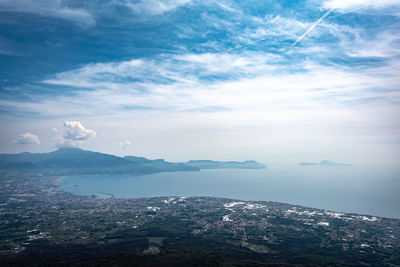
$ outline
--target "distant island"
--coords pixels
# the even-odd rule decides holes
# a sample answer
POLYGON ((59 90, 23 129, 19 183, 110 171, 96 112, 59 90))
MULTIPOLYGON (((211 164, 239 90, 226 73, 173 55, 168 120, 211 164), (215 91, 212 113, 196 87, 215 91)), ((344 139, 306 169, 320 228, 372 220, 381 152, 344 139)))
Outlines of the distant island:
POLYGON ((89 175, 128 174, 139 175, 163 172, 186 171, 200 171, 200 169, 221 168, 242 168, 246 169, 265 168, 265 166, 254 161, 236 162, 193 161, 185 163, 173 163, 160 159, 151 160, 143 157, 130 156, 120 157, 113 155, 96 152, 82 150, 78 148, 61 148, 57 150, 49 153, 31 153, 27 152, 16 154, 0 154, 0 170, 22 171, 28 173, 33 173, 49 175, 89 175))
POLYGON ((323 160, 318 163, 312 162, 300 162, 299 165, 302 166, 332 166, 334 167, 339 166, 346 166, 348 167, 353 165, 351 164, 341 163, 337 163, 327 160, 323 160))
POLYGON ((201 160, 192 160, 185 163, 185 164, 192 167, 196 167, 202 169, 227 169, 225 168, 234 169, 265 169, 267 165, 264 165, 255 161, 245 161, 241 162, 231 161, 224 161, 226 162, 221 161, 201 160))

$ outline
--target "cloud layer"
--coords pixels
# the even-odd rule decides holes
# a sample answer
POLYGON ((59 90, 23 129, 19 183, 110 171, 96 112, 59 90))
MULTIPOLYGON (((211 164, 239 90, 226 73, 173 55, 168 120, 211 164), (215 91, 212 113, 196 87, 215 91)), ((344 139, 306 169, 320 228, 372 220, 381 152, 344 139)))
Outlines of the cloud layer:
POLYGON ((11 143, 17 133, 23 132, 24 127, 10 122, 16 118, 34 125, 28 129, 40 133, 42 144, 47 143, 35 124, 46 124, 46 130, 67 120, 63 130, 58 131, 59 144, 101 147, 108 151, 117 153, 129 143, 120 140, 135 140, 135 150, 147 153, 168 152, 183 155, 189 151, 213 152, 217 155, 251 155, 258 153, 279 155, 283 151, 301 153, 321 153, 325 151, 352 158, 339 159, 326 155, 314 155, 309 158, 330 158, 334 160, 354 162, 379 150, 382 156, 381 161, 394 159, 399 147, 400 120, 394 115, 400 113, 399 79, 400 75, 400 23, 395 13, 398 1, 286 1, 282 2, 222 0, 218 1, 174 0, 131 1, 127 0, 101 1, 101 6, 89 5, 90 1, 71 1, 52 2, 45 6, 45 2, 7 1, 0 2, 0 12, 25 12, 27 17, 48 16, 49 10, 71 9, 77 14, 74 20, 61 19, 64 23, 84 21, 86 13, 97 22, 86 28, 72 27, 58 29, 60 21, 32 40, 24 37, 33 36, 29 24, 15 32, 26 32, 14 38, 32 43, 23 51, 32 51, 30 57, 12 57, 20 66, 36 66, 8 73, 8 68, 3 68, 13 80, 5 83, 0 100, 3 122, 13 128, 11 143), (95 131, 86 129, 79 121, 86 123, 108 137, 94 139, 95 131), (36 54, 39 40, 43 40, 43 52, 36 54), (47 72, 38 67, 46 56, 47 72), (20 75, 25 70, 33 76, 20 75), (29 6, 31 11, 22 11, 29 6))

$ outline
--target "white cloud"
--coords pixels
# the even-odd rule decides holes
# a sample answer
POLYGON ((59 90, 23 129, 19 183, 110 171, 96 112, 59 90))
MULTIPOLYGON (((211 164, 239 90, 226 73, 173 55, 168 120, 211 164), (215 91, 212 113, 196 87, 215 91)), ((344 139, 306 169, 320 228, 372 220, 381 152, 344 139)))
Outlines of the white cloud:
POLYGON ((399 47, 400 39, 398 33, 391 32, 383 32, 372 38, 363 38, 359 35, 351 44, 349 41, 345 40, 342 41, 345 46, 348 47, 346 54, 352 57, 377 58, 392 58, 400 55, 400 45, 399 47))
POLYGON ((54 138, 55 144, 55 145, 57 148, 70 147, 77 147, 82 144, 78 141, 69 140, 62 138, 64 137, 58 136, 54 138))
POLYGON ((21 134, 14 142, 14 143, 19 144, 40 144, 40 140, 39 140, 38 136, 35 135, 28 132, 28 133, 21 134))
POLYGON ((398 0, 328 0, 323 3, 323 7, 328 9, 345 10, 368 8, 376 9, 383 8, 385 8, 395 6, 400 6, 400 1, 398 0))
POLYGON ((218 2, 212 2, 217 4, 216 5, 220 7, 222 10, 227 11, 233 13, 237 13, 242 14, 242 10, 236 7, 230 6, 226 3, 218 2))
POLYGON ((76 141, 81 141, 86 140, 93 137, 96 137, 96 133, 95 131, 90 129, 86 129, 79 121, 66 121, 63 126, 64 126, 65 130, 63 137, 66 139, 76 141))
POLYGON ((162 55, 159 57, 151 60, 137 59, 115 63, 104 63, 90 64, 82 68, 57 74, 56 77, 43 81, 47 84, 91 88, 109 90, 123 90, 130 95, 135 94, 140 95, 142 91, 154 89, 148 87, 154 84, 177 84, 189 86, 197 85, 201 77, 220 75, 224 74, 228 77, 235 77, 251 75, 256 76, 263 72, 276 68, 273 64, 280 59, 280 55, 275 55, 268 53, 249 52, 241 54, 217 53, 218 54, 210 53, 197 54, 191 53, 171 56, 167 55, 162 55), (127 80, 139 80, 139 82, 123 82, 127 80))
MULTIPOLYGON (((243 146, 238 151, 250 150, 256 143, 263 147, 274 146, 278 147, 307 143, 305 152, 312 143, 327 147, 335 141, 334 150, 347 149, 363 142, 371 144, 399 142, 400 123, 396 117, 399 112, 400 93, 398 89, 398 78, 400 74, 400 64, 394 60, 380 66, 372 65, 368 67, 324 66, 310 59, 294 62, 262 52, 236 54, 212 53, 196 54, 191 53, 168 57, 164 55, 151 60, 145 59, 115 63, 92 64, 77 70, 59 74, 51 83, 63 85, 65 81, 70 86, 82 87, 82 83, 95 90, 82 90, 73 95, 53 97, 39 102, 12 102, 8 100, 0 100, 0 105, 27 112, 39 113, 63 118, 75 116, 86 121, 92 119, 91 124, 101 127, 103 121, 113 129, 113 136, 117 141, 130 139, 129 133, 135 132, 135 147, 140 151, 179 151, 183 154, 187 145, 192 150, 212 151, 218 146, 243 146), (216 79, 213 75, 216 66, 221 66, 216 79), (201 76, 212 76, 204 81, 201 76), (173 144, 180 148, 174 149, 173 144)), ((77 145, 76 141, 69 139, 63 145, 77 145)))
POLYGON ((52 129, 53 132, 57 134, 57 135, 54 139, 56 147, 77 147, 83 144, 83 142, 91 138, 96 137, 96 132, 90 129, 86 129, 79 121, 67 121, 63 124, 64 130, 62 134, 55 128, 52 129))
MULTIPOLYGON (((108 63, 89 65, 80 69, 59 74, 53 79, 45 83, 90 88, 97 90, 82 91, 73 96, 60 96, 56 100, 48 99, 41 103, 24 103, 22 108, 38 112, 46 112, 45 106, 55 116, 70 116, 78 114, 85 115, 139 112, 143 107, 146 112, 196 110, 241 110, 245 112, 252 110, 269 110, 273 107, 278 110, 285 106, 285 112, 298 108, 316 109, 326 107, 327 103, 341 108, 351 102, 361 102, 368 98, 388 102, 400 100, 396 92, 399 70, 397 62, 389 62, 387 67, 374 67, 367 69, 340 67, 341 66, 326 67, 310 60, 296 62, 287 62, 281 57, 262 52, 249 52, 237 54, 212 53, 196 54, 186 54, 168 57, 164 56, 151 60, 136 60, 117 63, 108 63), (59 102, 70 103, 62 105, 63 109, 58 108, 59 102)), ((9 101, 0 101, 1 105, 15 105, 9 101)), ((21 108, 21 103, 14 103, 19 106, 14 108, 21 108)))
POLYGON ((143 0, 138 2, 136 1, 131 1, 127 0, 129 1, 124 1, 120 3, 125 5, 129 8, 135 13, 139 15, 159 15, 173 10, 177 8, 185 5, 189 3, 191 0, 143 0))
POLYGON ((72 8, 64 5, 63 1, 59 0, 34 0, 36 1, 28 0, 0 0, 0 11, 8 11, 26 13, 31 13, 36 14, 41 16, 52 17, 71 21, 76 23, 82 26, 93 26, 96 22, 92 15, 84 9, 76 8, 72 8))
POLYGON ((278 15, 277 16, 267 15, 263 18, 253 17, 251 19, 253 23, 258 26, 255 31, 253 31, 248 29, 246 34, 250 37, 258 39, 260 38, 264 38, 268 36, 278 36, 293 37, 297 36, 301 32, 307 29, 312 23, 302 21, 292 18, 283 17, 278 15))
POLYGON ((120 145, 122 149, 125 149, 132 144, 131 143, 129 140, 127 140, 123 142, 120 142, 120 145))

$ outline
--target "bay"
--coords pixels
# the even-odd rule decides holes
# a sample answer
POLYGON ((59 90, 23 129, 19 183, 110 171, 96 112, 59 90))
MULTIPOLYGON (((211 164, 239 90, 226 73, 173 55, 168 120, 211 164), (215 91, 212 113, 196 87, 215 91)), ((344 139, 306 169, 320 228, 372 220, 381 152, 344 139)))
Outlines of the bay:
POLYGON ((355 213, 394 218, 400 218, 400 178, 398 169, 342 167, 295 167, 280 166, 272 168, 256 170, 236 169, 225 169, 203 170, 199 172, 169 172, 139 176, 122 175, 74 176, 62 178, 60 183, 62 190, 73 194, 103 197, 132 198, 170 196, 202 196, 219 197, 243 200, 252 200, 275 201, 341 212, 355 213))

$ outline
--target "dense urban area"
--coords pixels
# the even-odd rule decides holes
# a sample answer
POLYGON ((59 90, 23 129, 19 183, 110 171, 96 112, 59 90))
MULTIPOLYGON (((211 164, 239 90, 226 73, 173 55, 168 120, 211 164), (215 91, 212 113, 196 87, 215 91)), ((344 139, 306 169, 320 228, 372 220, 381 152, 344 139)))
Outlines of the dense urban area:
POLYGON ((205 265, 220 266, 243 265, 295 265, 400 266, 400 220, 355 214, 347 214, 275 202, 247 201, 201 197, 165 197, 136 199, 98 198, 94 196, 76 196, 61 191, 59 184, 60 177, 7 171, 0 174, 0 266, 52 265, 87 265, 172 266, 205 265))

